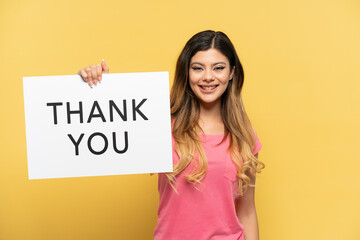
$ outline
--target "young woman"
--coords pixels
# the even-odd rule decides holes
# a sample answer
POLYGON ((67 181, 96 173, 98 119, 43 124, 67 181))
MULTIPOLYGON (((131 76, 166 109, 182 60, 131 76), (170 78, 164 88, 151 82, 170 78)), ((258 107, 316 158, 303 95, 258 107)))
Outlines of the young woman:
MULTIPOLYGON (((171 92, 171 102, 173 153, 174 171, 170 173, 160 173, 158 185, 160 200, 158 211, 158 223, 154 232, 154 240, 236 240, 240 239, 253 240, 259 239, 257 218, 254 200, 254 191, 255 177, 265 165, 257 159, 261 145, 251 125, 243 106, 241 92, 244 80, 243 69, 233 45, 227 36, 223 32, 203 31, 193 36, 186 44, 177 61, 175 77, 171 92)), ((107 73, 109 70, 104 61, 100 64, 91 66, 78 72, 91 87, 101 81, 103 73, 107 73)))

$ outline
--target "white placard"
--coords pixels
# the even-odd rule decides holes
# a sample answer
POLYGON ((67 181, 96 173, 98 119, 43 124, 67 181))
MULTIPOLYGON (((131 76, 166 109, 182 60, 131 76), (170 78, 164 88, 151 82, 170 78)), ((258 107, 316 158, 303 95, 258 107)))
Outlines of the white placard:
POLYGON ((91 88, 77 75, 62 76, 28 77, 23 78, 26 129, 28 168, 29 179, 73 177, 164 172, 172 172, 171 128, 169 98, 169 77, 168 72, 153 72, 149 73, 136 73, 104 74, 102 83, 95 87, 91 88))

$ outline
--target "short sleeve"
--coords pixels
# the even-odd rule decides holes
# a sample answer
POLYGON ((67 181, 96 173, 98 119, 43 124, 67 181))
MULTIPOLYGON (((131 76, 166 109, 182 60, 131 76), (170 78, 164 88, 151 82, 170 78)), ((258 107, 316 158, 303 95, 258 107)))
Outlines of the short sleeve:
POLYGON ((255 155, 259 152, 262 147, 262 145, 259 140, 259 139, 255 130, 254 129, 255 139, 255 146, 253 150, 253 154, 255 155))

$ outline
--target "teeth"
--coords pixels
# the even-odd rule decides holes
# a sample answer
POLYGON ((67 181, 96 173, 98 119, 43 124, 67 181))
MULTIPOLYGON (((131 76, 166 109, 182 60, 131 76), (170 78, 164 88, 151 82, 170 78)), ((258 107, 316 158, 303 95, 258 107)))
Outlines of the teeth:
POLYGON ((203 89, 208 90, 214 89, 216 86, 210 86, 208 87, 202 86, 203 89))

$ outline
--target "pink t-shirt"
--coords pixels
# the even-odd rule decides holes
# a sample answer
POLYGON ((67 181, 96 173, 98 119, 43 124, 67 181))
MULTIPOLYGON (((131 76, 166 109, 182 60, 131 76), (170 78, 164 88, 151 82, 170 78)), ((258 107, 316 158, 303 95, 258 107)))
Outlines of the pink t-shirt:
MULTIPOLYGON (((176 184, 177 194, 171 187, 165 174, 159 173, 158 188, 160 197, 160 201, 158 209, 158 221, 154 233, 154 240, 243 240, 243 233, 244 227, 238 220, 235 209, 235 201, 237 197, 236 193, 238 188, 237 173, 235 165, 232 161, 228 152, 229 140, 229 136, 224 142, 219 145, 224 135, 200 135, 207 160, 208 166, 206 175, 202 181, 203 184, 197 184, 198 190, 184 178, 184 175, 189 173, 189 168, 185 169, 177 178, 176 184)), ((175 164, 179 161, 179 157, 174 148, 174 139, 172 139, 173 143, 173 163, 175 164)), ((262 148, 261 144, 256 135, 256 143, 253 153, 255 154, 262 148)))

